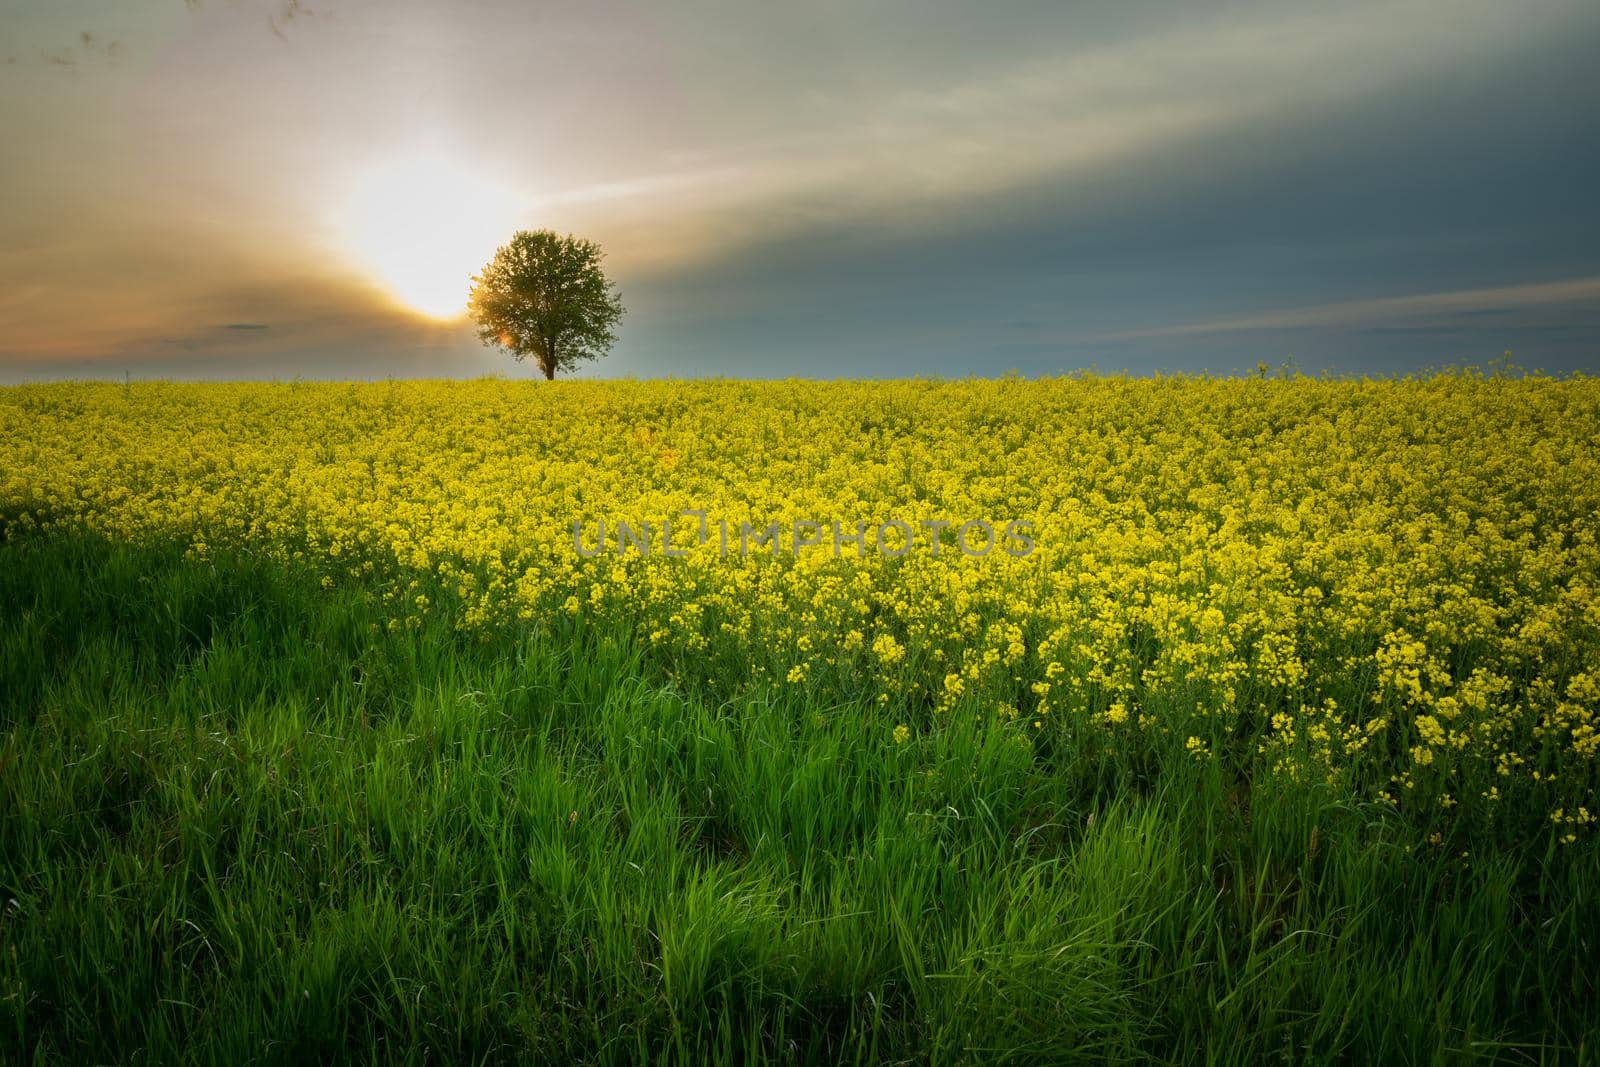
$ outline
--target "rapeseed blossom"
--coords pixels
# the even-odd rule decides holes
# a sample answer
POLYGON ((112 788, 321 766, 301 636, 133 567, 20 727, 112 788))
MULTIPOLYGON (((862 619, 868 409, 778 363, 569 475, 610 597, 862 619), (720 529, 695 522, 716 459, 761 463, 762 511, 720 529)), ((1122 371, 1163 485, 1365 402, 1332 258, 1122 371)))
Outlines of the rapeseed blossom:
POLYGON ((197 558, 242 545, 309 569, 325 587, 357 582, 385 597, 397 628, 446 611, 466 629, 579 618, 626 630, 681 671, 769 683, 816 697, 865 697, 898 716, 984 715, 1043 736, 1053 730, 1218 761, 1447 817, 1495 821, 1511 809, 1535 811, 1564 840, 1592 830, 1600 730, 1600 381, 1444 376, 1397 381, 1074 378, 951 382, 392 382, 364 384, 53 384, 0 388, 0 528, 16 532, 78 526, 117 538, 179 538, 197 558), (691 538, 682 557, 574 551, 572 530, 690 512, 729 524, 854 523, 863 516, 1014 517, 1032 524, 1030 554, 824 552, 738 557, 691 538))

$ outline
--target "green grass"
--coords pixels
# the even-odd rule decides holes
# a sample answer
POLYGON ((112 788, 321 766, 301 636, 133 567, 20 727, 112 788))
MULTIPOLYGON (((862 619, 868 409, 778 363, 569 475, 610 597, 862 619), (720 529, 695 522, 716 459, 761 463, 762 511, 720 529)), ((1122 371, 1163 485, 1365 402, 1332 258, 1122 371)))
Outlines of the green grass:
POLYGON ((1097 1062, 1108 1060, 1435 1062, 1596 1062, 1600 855, 1591 841, 1556 851, 1496 844, 1464 861, 1384 810, 1332 792, 1255 783, 1179 755, 1132 765, 1063 742, 1033 743, 1023 725, 952 717, 894 745, 895 707, 817 706, 728 677, 676 681, 622 636, 572 625, 465 634, 442 612, 416 631, 389 632, 381 604, 358 587, 322 590, 304 576, 239 551, 196 562, 173 545, 130 546, 59 534, 0 543, 0 1055, 6 1062, 504 1062, 1097 1062))

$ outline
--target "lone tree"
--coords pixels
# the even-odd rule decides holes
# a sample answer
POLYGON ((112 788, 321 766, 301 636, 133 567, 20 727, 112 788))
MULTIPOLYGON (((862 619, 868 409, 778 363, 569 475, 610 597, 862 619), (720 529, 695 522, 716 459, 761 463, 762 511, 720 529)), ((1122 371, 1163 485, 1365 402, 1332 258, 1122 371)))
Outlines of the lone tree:
POLYGON ((474 279, 469 304, 481 341, 504 349, 519 361, 532 355, 548 381, 560 370, 572 370, 579 362, 603 356, 615 341, 614 328, 624 311, 615 289, 600 268, 601 251, 595 243, 542 230, 517 232, 474 279))

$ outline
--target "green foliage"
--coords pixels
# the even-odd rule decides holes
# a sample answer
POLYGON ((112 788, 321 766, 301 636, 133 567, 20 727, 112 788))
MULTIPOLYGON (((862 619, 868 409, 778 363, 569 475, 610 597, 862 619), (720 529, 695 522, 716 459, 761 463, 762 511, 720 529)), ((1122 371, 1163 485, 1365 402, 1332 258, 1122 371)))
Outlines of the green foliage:
POLYGON ((601 267, 602 250, 591 242, 542 230, 517 232, 474 279, 469 305, 482 342, 505 349, 519 360, 532 356, 547 379, 605 354, 615 341, 614 329, 625 309, 601 267))
POLYGON ((947 715, 898 743, 885 724, 913 719, 902 706, 811 706, 795 690, 717 676, 715 701, 665 671, 621 631, 568 620, 468 633, 442 612, 415 629, 387 629, 383 605, 358 584, 323 589, 307 575, 236 549, 199 561, 178 546, 14 533, 0 553, 0 903, 0 1060, 8 1062, 1025 1062, 1343 1060, 1372 1063, 1593 1059, 1597 1034, 1591 937, 1600 926, 1600 851, 1591 837, 1558 851, 1530 843, 1441 850, 1391 808, 1293 780, 1255 783, 1181 752, 1121 766, 1066 733, 1045 744, 1022 722, 947 715))

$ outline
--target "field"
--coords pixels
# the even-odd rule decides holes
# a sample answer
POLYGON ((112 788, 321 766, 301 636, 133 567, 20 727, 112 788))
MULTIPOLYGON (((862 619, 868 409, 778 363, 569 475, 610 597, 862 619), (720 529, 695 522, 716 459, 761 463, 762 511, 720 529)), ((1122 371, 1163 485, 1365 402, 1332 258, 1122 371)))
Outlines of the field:
POLYGON ((602 1062, 1600 1061, 1600 773, 1600 380, 1455 374, 1400 380, 1123 378, 859 383, 401 381, 367 384, 61 384, 0 388, 0 1061, 175 1062, 602 1062))

